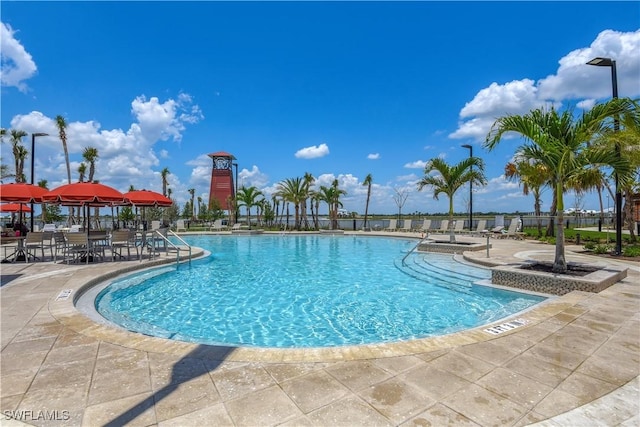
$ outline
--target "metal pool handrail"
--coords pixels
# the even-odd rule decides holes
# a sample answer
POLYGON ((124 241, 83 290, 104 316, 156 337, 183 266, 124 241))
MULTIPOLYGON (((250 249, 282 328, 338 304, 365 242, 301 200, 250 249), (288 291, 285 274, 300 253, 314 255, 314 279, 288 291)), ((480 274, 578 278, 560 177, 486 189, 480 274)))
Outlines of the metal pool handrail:
MULTIPOLYGON (((162 238, 165 242, 176 250, 176 266, 180 265, 179 264, 180 258, 180 247, 176 245, 168 239, 161 233, 157 230, 153 230, 154 236, 158 236, 162 238)), ((191 259, 192 251, 191 246, 187 243, 179 236, 171 230, 167 230, 167 234, 171 233, 170 234, 177 239, 188 248, 189 256, 188 260, 190 266, 191 264, 191 259)), ((155 255, 155 250, 154 253, 155 255)))
POLYGON ((403 258, 401 262, 401 265, 404 266, 406 265, 405 261, 408 256, 415 251, 422 242, 429 237, 428 232, 424 237, 420 239, 420 240, 403 258))

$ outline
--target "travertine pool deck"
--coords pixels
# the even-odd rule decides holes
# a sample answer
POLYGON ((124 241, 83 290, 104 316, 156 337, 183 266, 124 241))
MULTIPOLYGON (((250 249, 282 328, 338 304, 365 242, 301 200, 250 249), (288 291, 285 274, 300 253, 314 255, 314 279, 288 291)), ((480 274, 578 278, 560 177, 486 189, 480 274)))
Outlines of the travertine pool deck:
MULTIPOLYGON (((50 262, 2 264, 0 357, 1 425, 89 426, 149 425, 172 426, 337 426, 412 425, 523 426, 533 424, 548 426, 640 425, 640 265, 617 259, 608 263, 629 267, 628 278, 597 294, 575 291, 514 317, 529 322, 524 326, 494 335, 481 328, 441 337, 392 344, 331 349, 281 350, 208 347, 148 337, 97 324, 78 312, 71 303, 76 291, 95 278, 119 270, 146 265, 147 261, 104 262, 93 265, 67 265, 50 262), (68 299, 58 298, 64 290, 73 290, 68 299)), ((466 259, 498 265, 511 264, 527 259, 552 260, 554 248, 539 243, 493 239, 489 259, 484 251, 464 253, 466 259)), ((590 257, 571 252, 580 248, 568 246, 567 259, 585 262, 590 257)))

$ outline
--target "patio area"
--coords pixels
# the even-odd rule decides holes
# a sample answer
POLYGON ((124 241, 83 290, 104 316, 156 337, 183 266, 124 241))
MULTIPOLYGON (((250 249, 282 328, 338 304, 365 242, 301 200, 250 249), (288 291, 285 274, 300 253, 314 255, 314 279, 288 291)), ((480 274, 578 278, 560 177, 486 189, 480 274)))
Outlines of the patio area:
MULTIPOLYGON (((218 347, 181 343, 127 332, 91 321, 73 307, 74 292, 97 277, 174 259, 163 256, 153 261, 124 261, 70 265, 47 262, 3 264, 0 294, 1 324, 1 362, 0 381, 2 425, 75 426, 205 426, 357 426, 390 425, 545 426, 580 425, 635 426, 640 424, 640 265, 618 259, 609 264, 629 267, 627 278, 597 294, 577 291, 553 299, 536 308, 489 326, 498 326, 516 318, 526 320, 526 325, 492 334, 484 327, 445 336, 392 344, 326 349, 277 350, 218 347)), ((512 264, 526 259, 552 260, 554 247, 516 240, 495 240, 488 259, 483 251, 465 254, 467 258, 495 265, 512 264)), ((572 251, 579 247, 568 246, 567 259, 585 262, 589 257, 572 251)))

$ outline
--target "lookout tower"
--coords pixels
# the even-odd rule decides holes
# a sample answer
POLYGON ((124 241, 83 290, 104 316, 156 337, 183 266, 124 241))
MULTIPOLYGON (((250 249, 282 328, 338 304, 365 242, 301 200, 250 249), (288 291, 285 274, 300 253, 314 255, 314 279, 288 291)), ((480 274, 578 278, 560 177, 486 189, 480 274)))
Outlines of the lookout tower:
POLYGON ((233 161, 236 159, 233 155, 226 152, 220 151, 207 155, 212 158, 213 164, 210 187, 209 202, 209 207, 215 198, 222 209, 230 211, 229 198, 235 198, 234 182, 232 173, 233 161))

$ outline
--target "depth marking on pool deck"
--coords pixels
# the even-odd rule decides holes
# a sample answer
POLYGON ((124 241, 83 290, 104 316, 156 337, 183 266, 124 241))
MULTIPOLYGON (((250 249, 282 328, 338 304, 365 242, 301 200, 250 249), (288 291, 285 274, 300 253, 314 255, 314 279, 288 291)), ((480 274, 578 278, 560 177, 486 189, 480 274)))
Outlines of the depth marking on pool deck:
POLYGON ((61 291, 58 296, 57 296, 55 301, 60 301, 67 300, 73 291, 72 289, 67 289, 62 291, 61 291))
POLYGON ((486 332, 495 335, 526 325, 528 321, 524 319, 515 319, 515 320, 498 325, 485 329, 483 330, 486 332))

